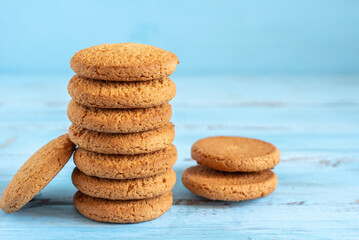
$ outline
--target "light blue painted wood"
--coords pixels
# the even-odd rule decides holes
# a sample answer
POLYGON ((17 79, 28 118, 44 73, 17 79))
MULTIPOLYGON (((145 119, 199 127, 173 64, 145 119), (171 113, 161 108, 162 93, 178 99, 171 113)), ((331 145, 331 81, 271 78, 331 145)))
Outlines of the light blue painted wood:
MULTIPOLYGON (((0 239, 31 239, 74 238, 103 239, 107 238, 196 239, 299 239, 359 239, 359 188, 357 183, 359 172, 359 76, 319 77, 248 77, 228 76, 208 77, 174 77, 179 92, 172 102, 174 111, 173 121, 176 126, 176 137, 175 141, 179 154, 178 160, 174 168, 177 174, 177 182, 174 189, 174 205, 165 215, 154 221, 131 225, 121 225, 97 223, 83 217, 72 207, 72 195, 77 190, 71 185, 70 175, 74 166, 71 160, 55 179, 23 209, 13 214, 0 213, 0 239), (260 138, 276 144, 282 152, 281 163, 274 169, 279 179, 278 189, 271 195, 262 199, 238 203, 214 202, 195 196, 183 187, 180 178, 184 169, 195 164, 190 158, 190 146, 199 138, 213 135, 236 135, 260 138)), ((0 193, 4 190, 12 176, 30 155, 48 141, 65 132, 70 124, 66 116, 66 107, 70 98, 65 91, 69 76, 44 76, 0 75, 0 193)))
POLYGON ((336 74, 359 73, 359 33, 358 29, 359 19, 359 2, 354 0, 302 0, 298 1, 278 0, 267 1, 263 0, 179 1, 154 0, 150 1, 139 0, 125 1, 64 0, 58 1, 35 0, 29 1, 21 0, 3 1, 0 10, 0 32, 4 35, 0 39, 0 72, 12 72, 53 73, 70 72, 69 60, 75 52, 82 48, 104 43, 129 42, 138 42, 161 47, 172 51, 177 54, 181 62, 176 73, 187 74, 288 74, 336 74))

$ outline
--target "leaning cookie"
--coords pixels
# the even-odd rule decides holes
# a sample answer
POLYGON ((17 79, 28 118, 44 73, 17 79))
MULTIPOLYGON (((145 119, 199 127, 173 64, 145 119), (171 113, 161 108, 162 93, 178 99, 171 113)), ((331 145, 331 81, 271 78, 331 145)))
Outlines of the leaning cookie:
POLYGON ((87 150, 107 154, 125 154, 130 155, 154 152, 164 148, 171 144, 174 139, 175 134, 174 125, 171 123, 166 123, 163 127, 156 129, 138 133, 129 133, 125 134, 113 133, 102 133, 82 128, 74 124, 71 125, 69 129, 69 138, 78 146, 87 150))
POLYGON ((5 190, 0 201, 0 206, 6 213, 12 213, 18 210, 28 202, 46 186, 58 173, 66 164, 71 156, 75 148, 75 146, 70 140, 67 133, 49 142, 28 159, 25 163, 15 175, 5 190))
POLYGON ((104 109, 89 107, 79 104, 72 100, 71 100, 67 109, 67 114, 71 122, 81 127, 91 130, 108 133, 128 133, 139 132, 159 128, 170 121, 172 114, 171 105, 168 103, 158 106, 150 108, 138 109, 104 109))
POLYGON ((74 162, 77 167, 78 168, 87 175, 101 178, 116 179, 129 179, 149 177, 163 173, 172 168, 176 161, 177 157, 177 151, 174 145, 171 144, 165 148, 152 153, 132 155, 102 154, 79 148, 78 147, 74 154, 74 162))
POLYGON ((135 43, 119 43, 117 44, 104 44, 87 48, 79 51, 72 58, 70 62, 71 68, 77 73, 82 76, 90 78, 114 81, 143 81, 157 79, 170 75, 174 72, 179 61, 174 53, 152 46, 135 43))
POLYGON ((74 196, 73 200, 75 208, 84 216, 95 221, 115 223, 137 223, 152 220, 158 218, 170 209, 173 200, 172 195, 172 191, 153 198, 140 200, 109 200, 88 196, 78 191, 74 196))
POLYGON ((119 180, 99 178, 97 177, 88 176, 76 168, 75 168, 72 175, 72 181, 75 187, 84 194, 94 197, 115 200, 131 200, 152 198, 153 197, 164 194, 172 189, 176 181, 176 175, 173 169, 161 174, 145 178, 131 179, 119 180))
POLYGON ((76 102, 89 107, 108 108, 146 108, 161 105, 170 101, 176 94, 176 87, 173 81, 167 77, 157 80, 142 82, 113 82, 90 79, 75 74, 70 80, 68 87, 69 94, 73 99, 76 102))
POLYGON ((182 181, 185 187, 195 194, 212 200, 233 201, 241 201, 259 198, 266 196, 273 192, 276 188, 277 184, 277 177, 272 171, 268 170, 262 172, 252 173, 233 173, 217 171, 202 165, 191 167, 185 170, 182 175, 182 181))

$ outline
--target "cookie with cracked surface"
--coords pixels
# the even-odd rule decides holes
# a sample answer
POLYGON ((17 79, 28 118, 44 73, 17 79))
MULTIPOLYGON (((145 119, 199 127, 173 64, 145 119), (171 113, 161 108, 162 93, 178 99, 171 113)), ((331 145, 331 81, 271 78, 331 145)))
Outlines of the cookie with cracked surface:
POLYGON ((271 169, 280 162, 280 152, 274 145, 260 140, 242 137, 229 137, 219 136, 217 137, 210 137, 199 140, 193 144, 191 151, 192 158, 199 163, 210 167, 217 170, 231 172, 256 172, 271 169))
POLYGON ((233 201, 241 201, 260 198, 268 195, 276 189, 277 183, 277 177, 273 172, 269 170, 253 173, 240 173, 238 172, 234 173, 217 171, 203 165, 198 165, 186 169, 182 175, 182 181, 185 187, 195 194, 212 200, 233 201))
POLYGON ((83 193, 89 196, 106 199, 115 200, 133 200, 150 198, 164 194, 172 189, 176 181, 176 175, 173 169, 163 173, 154 176, 143 178, 119 180, 100 178, 86 175, 77 168, 75 168, 72 174, 72 182, 77 189, 83 193))
POLYGON ((73 200, 75 208, 84 216, 95 221, 115 223, 136 223, 143 222, 155 219, 159 217, 169 210, 173 203, 172 191, 156 197, 148 199, 136 200, 109 200, 88 196, 78 191, 74 196, 73 200))
POLYGON ((112 133, 128 133, 139 132, 158 128, 169 122, 172 116, 172 112, 171 105, 168 103, 155 107, 140 109, 104 109, 89 107, 79 104, 72 100, 71 100, 67 109, 67 114, 71 122, 81 127, 99 132, 112 133))
POLYGON ((68 86, 68 93, 76 102, 89 107, 108 108, 145 108, 157 106, 168 102, 173 99, 176 94, 176 86, 174 82, 167 77, 157 80, 142 82, 113 82, 91 79, 75 75, 70 80, 68 86))
POLYGON ((154 152, 164 148, 171 144, 174 139, 175 133, 174 126, 172 123, 168 123, 160 128, 152 130, 136 133, 128 133, 124 134, 120 133, 102 133, 80 127, 74 124, 71 125, 69 129, 69 136, 72 142, 73 142, 80 147, 90 151, 107 154, 119 154, 130 155, 154 152))
POLYGON ((35 154, 30 157, 15 175, 8 185, 4 192, 0 201, 0 206, 6 213, 12 213, 20 209, 45 187, 58 173, 68 161, 72 154, 75 148, 75 146, 70 140, 67 133, 51 141, 38 150, 35 154))
POLYGON ((70 65, 73 70, 80 75, 90 78, 114 81, 144 81, 156 79, 171 75, 175 71, 176 67, 179 62, 176 55, 173 53, 154 46, 136 43, 118 43, 116 44, 105 44, 94 46, 81 50, 74 55, 70 61, 70 65))
POLYGON ((97 153, 80 148, 76 149, 73 159, 75 164, 79 170, 83 172, 87 175, 101 178, 116 179, 128 179, 148 177, 163 173, 172 168, 177 159, 177 151, 174 145, 171 144, 165 148, 152 153, 132 155, 126 155, 104 154, 97 153))

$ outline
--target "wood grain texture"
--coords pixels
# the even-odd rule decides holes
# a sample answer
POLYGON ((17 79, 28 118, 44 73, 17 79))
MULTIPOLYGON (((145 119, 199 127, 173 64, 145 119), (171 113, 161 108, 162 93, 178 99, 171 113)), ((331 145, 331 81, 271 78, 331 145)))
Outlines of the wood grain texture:
MULTIPOLYGON (((173 122, 176 126, 176 137, 174 143, 178 149, 178 160, 174 167, 177 175, 177 182, 174 189, 174 204, 168 213, 154 221, 131 225, 120 225, 97 223, 82 217, 72 206, 72 196, 76 190, 71 183, 71 172, 74 166, 71 161, 48 186, 21 210, 13 214, 0 213, 0 239, 28 239, 75 238, 101 239, 108 238, 145 239, 225 239, 357 239, 359 235, 359 147, 359 76, 317 77, 247 77, 225 76, 199 77, 174 77, 179 92, 173 102, 173 122), (234 135, 258 138, 275 144, 281 152, 281 162, 274 170, 279 180, 278 189, 266 198, 238 203, 226 202, 214 202, 195 196, 182 186, 180 177, 184 169, 195 164, 190 158, 190 147, 197 139, 215 135, 234 135)), ((0 193, 4 190, 11 178, 30 155, 48 141, 65 132, 70 124, 66 115, 66 107, 70 98, 65 91, 70 76, 34 76, 0 75, 0 193)))

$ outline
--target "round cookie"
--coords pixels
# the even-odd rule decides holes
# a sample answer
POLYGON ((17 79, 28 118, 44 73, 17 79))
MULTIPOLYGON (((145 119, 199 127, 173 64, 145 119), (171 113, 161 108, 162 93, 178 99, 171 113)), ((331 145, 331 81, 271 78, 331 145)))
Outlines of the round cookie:
POLYGON ((176 175, 173 169, 161 174, 149 177, 143 178, 120 180, 108 179, 88 176, 76 168, 75 168, 72 174, 72 182, 77 189, 83 193, 89 196, 106 199, 115 200, 131 200, 152 198, 153 197, 164 194, 172 189, 176 181, 176 175))
POLYGON ((69 160, 75 148, 75 146, 70 140, 67 133, 51 141, 41 148, 25 162, 25 163, 15 175, 5 190, 0 201, 0 206, 6 213, 12 213, 18 210, 28 202, 37 194, 53 179, 69 160))
POLYGON ((261 171, 273 168, 280 160, 280 152, 274 145, 260 140, 241 137, 210 137, 199 140, 193 144, 191 151, 192 157, 195 160, 199 163, 210 167, 217 170, 231 172, 254 172, 261 171))
POLYGON ((69 136, 72 142, 73 142, 80 147, 90 151, 107 154, 119 154, 130 155, 154 152, 164 148, 171 144, 175 135, 174 125, 171 123, 166 123, 163 127, 156 129, 138 133, 129 133, 125 134, 115 133, 102 133, 82 128, 74 124, 71 125, 69 129, 69 136))
POLYGON ((140 200, 109 200, 88 196, 78 191, 74 196, 73 200, 75 208, 84 216, 95 221, 117 223, 137 223, 155 219, 159 217, 169 210, 173 202, 172 191, 170 191, 162 195, 153 198, 140 200))
POLYGON ((71 100, 67 109, 67 114, 71 122, 81 127, 96 131, 110 133, 128 133, 139 132, 158 128, 169 122, 172 116, 172 112, 171 105, 168 103, 158 106, 150 108, 138 109, 102 109, 89 107, 79 104, 72 100, 71 100))
POLYGON ((272 171, 266 170, 262 172, 252 173, 233 173, 217 171, 202 165, 198 165, 186 169, 182 175, 182 181, 185 187, 195 194, 212 200, 235 201, 240 201, 254 199, 266 196, 273 192, 276 188, 277 184, 277 177, 272 171))
POLYGON ((148 177, 163 173, 172 168, 177 159, 177 151, 174 145, 171 144, 165 148, 152 153, 133 155, 125 155, 103 154, 97 153, 80 148, 75 151, 73 159, 75 164, 79 170, 83 172, 87 175, 101 178, 114 179, 128 179, 148 177))
POLYGON ((72 58, 70 62, 71 68, 77 73, 82 76, 90 78, 114 81, 143 81, 162 78, 170 75, 175 71, 176 67, 179 62, 176 55, 168 51, 152 46, 135 43, 119 43, 117 44, 104 44, 87 48, 79 51, 72 58))
POLYGON ((173 81, 167 77, 157 80, 142 82, 111 82, 91 79, 75 75, 69 80, 68 89, 69 94, 76 102, 89 107, 108 108, 145 108, 157 106, 168 102, 173 99, 176 93, 176 87, 173 81))

